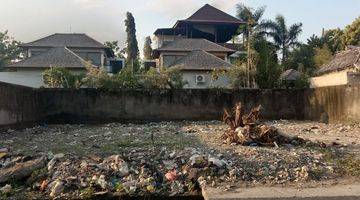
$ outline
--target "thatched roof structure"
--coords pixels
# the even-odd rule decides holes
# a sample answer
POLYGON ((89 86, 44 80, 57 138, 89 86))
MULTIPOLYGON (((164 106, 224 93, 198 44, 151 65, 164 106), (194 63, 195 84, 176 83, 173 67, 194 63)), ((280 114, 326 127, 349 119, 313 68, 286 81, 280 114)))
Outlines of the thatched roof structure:
POLYGON ((347 69, 353 69, 360 70, 360 47, 353 46, 349 46, 347 50, 341 52, 335 55, 333 59, 328 63, 322 66, 317 72, 318 75, 320 75, 337 71, 339 71, 347 69))

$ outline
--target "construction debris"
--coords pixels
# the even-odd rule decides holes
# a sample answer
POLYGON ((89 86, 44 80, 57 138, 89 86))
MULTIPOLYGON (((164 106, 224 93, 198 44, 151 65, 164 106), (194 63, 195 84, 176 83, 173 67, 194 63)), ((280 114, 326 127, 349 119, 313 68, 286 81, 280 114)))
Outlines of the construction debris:
POLYGON ((19 180, 23 178, 28 177, 32 174, 33 171, 43 168, 46 165, 44 156, 40 158, 21 163, 16 163, 13 167, 7 168, 0 170, 0 184, 6 182, 11 179, 12 180, 19 180))
POLYGON ((238 144, 246 146, 265 146, 280 147, 277 145, 283 144, 287 144, 294 143, 299 144, 305 142, 302 139, 295 137, 292 138, 279 133, 279 131, 274 127, 259 123, 260 113, 262 106, 260 105, 252 109, 249 114, 245 114, 243 104, 240 102, 235 105, 234 110, 232 115, 224 108, 223 120, 228 126, 229 124, 229 129, 222 135, 222 139, 223 139, 229 144, 238 144))

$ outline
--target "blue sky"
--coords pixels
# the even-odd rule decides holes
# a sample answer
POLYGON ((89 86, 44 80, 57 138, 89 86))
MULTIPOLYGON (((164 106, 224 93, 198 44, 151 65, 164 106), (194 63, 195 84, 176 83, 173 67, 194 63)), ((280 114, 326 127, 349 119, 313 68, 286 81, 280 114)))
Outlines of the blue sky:
POLYGON ((126 11, 132 12, 135 18, 137 26, 137 35, 141 49, 145 37, 152 34, 158 27, 171 27, 177 19, 182 19, 186 18, 206 3, 213 5, 230 14, 235 15, 235 4, 240 3, 253 7, 266 6, 265 18, 273 19, 278 14, 284 15, 288 24, 299 22, 303 22, 303 32, 299 40, 304 41, 313 34, 320 34, 322 29, 336 28, 338 27, 342 28, 346 25, 351 23, 356 17, 360 16, 360 0, 240 0, 134 0, 1 0, 0 13, 0 31, 9 30, 9 33, 17 39, 24 42, 28 42, 56 32, 75 32, 79 33, 84 32, 102 42, 110 40, 118 40, 123 47, 125 43, 124 19, 126 11))

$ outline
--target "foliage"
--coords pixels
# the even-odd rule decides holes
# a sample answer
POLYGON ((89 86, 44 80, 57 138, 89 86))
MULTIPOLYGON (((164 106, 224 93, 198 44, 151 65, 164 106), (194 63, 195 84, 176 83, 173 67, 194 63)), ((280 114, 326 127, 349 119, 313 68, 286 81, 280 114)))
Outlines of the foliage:
POLYGON ((180 89, 184 87, 187 83, 187 82, 183 80, 182 75, 179 69, 175 68, 163 68, 159 69, 159 71, 154 68, 150 68, 143 76, 143 85, 145 88, 156 89, 180 89))
POLYGON ((121 49, 120 48, 118 42, 119 41, 108 41, 104 43, 104 47, 105 46, 111 49, 112 49, 115 54, 115 56, 121 58, 125 58, 125 53, 126 49, 125 48, 121 49))
POLYGON ((60 67, 51 67, 51 68, 44 71, 43 74, 43 80, 46 87, 53 88, 76 88, 76 89, 80 88, 83 84, 83 82, 84 74, 76 75, 71 73, 68 69, 60 67))
POLYGON ((166 73, 161 73, 161 72, 156 70, 155 68, 151 68, 146 72, 145 73, 143 77, 143 85, 145 88, 152 89, 164 89, 168 88, 168 77, 164 74, 166 73))
POLYGON ((290 49, 299 45, 299 43, 297 40, 298 37, 302 31, 302 23, 298 23, 294 24, 289 27, 286 26, 285 18, 281 15, 278 15, 275 19, 275 21, 270 20, 264 21, 261 25, 261 26, 265 31, 266 34, 272 38, 277 49, 281 51, 282 59, 282 63, 284 63, 288 57, 290 49))
POLYGON ((127 12, 126 17, 125 23, 127 36, 126 44, 127 44, 126 50, 127 58, 127 63, 132 65, 133 69, 134 72, 138 72, 139 68, 140 68, 139 57, 139 52, 138 43, 136 37, 136 29, 135 20, 132 14, 133 13, 127 12))
POLYGON ((332 53, 333 55, 337 52, 343 50, 344 50, 344 45, 342 44, 343 36, 344 38, 344 33, 341 29, 337 28, 338 29, 330 29, 325 31, 323 37, 322 35, 324 45, 326 45, 332 53))
POLYGON ((134 74, 130 68, 126 68, 122 70, 119 73, 114 76, 118 88, 134 89, 139 88, 141 87, 137 77, 134 74))
POLYGON ((234 67, 230 68, 226 73, 226 74, 228 77, 230 82, 229 86, 232 88, 237 89, 246 87, 247 83, 247 68, 246 64, 240 61, 237 61, 234 67))
POLYGON ((263 39, 254 44, 255 48, 257 52, 258 60, 256 68, 257 68, 256 73, 256 82, 260 88, 273 88, 277 87, 277 84, 280 76, 281 70, 280 66, 278 65, 278 61, 276 52, 276 48, 270 43, 263 39))
POLYGON ((350 45, 359 46, 360 44, 360 17, 358 17, 352 24, 347 26, 344 31, 343 40, 343 45, 345 46, 350 45))
POLYGON ((249 7, 248 7, 243 4, 237 4, 237 18, 245 22, 247 22, 248 23, 244 25, 240 25, 239 30, 240 33, 243 33, 244 38, 244 42, 246 37, 247 39, 249 35, 251 35, 252 30, 255 30, 257 33, 257 28, 260 20, 264 14, 265 10, 265 7, 260 7, 256 9, 249 7))
POLYGON ((149 36, 145 38, 145 41, 143 50, 144 58, 148 60, 151 60, 152 58, 152 50, 153 52, 151 45, 152 44, 151 37, 149 36))
POLYGON ((325 64, 329 62, 333 56, 331 50, 326 46, 328 45, 325 45, 321 48, 316 48, 315 51, 314 62, 316 67, 320 67, 325 64))
POLYGON ((312 48, 320 48, 322 47, 324 43, 322 37, 318 37, 318 36, 314 34, 308 39, 307 40, 307 45, 312 48))
POLYGON ((166 69, 166 73, 168 77, 168 83, 170 88, 173 89, 182 89, 186 84, 187 86, 188 82, 183 80, 183 77, 180 70, 177 68, 173 68, 175 67, 166 69))
POLYGON ((301 72, 301 73, 300 77, 296 80, 295 81, 279 80, 279 86, 285 88, 290 88, 301 89, 308 88, 310 86, 309 77, 306 73, 301 72))
POLYGON ((0 32, 0 68, 3 67, 8 64, 13 60, 19 58, 21 53, 21 49, 17 46, 21 43, 11 38, 13 37, 8 36, 8 31, 4 31, 6 32, 0 32))
POLYGON ((309 80, 309 76, 304 73, 301 73, 301 74, 300 78, 295 81, 294 84, 294 88, 302 89, 304 88, 308 88, 310 84, 309 80))
POLYGON ((290 53, 288 58, 286 62, 282 65, 284 66, 284 70, 291 69, 295 69, 299 71, 303 71, 308 74, 311 74, 316 70, 314 60, 315 52, 314 48, 311 45, 303 44, 296 48, 290 53))
POLYGON ((114 86, 115 82, 114 79, 108 75, 104 68, 92 67, 94 66, 89 65, 85 67, 87 71, 86 76, 84 79, 84 84, 86 87, 93 88, 105 88, 107 89, 116 87, 114 86))

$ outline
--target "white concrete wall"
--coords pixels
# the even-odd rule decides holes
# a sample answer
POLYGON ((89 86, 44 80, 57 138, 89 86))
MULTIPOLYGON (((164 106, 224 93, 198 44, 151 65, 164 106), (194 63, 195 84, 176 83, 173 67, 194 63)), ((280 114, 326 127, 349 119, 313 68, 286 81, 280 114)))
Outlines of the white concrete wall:
POLYGON ((313 88, 322 87, 333 86, 342 85, 346 85, 349 83, 348 80, 348 72, 352 72, 354 70, 348 69, 349 70, 344 70, 330 73, 322 75, 323 76, 313 77, 310 80, 310 87, 313 88))
MULTIPOLYGON (((42 69, 18 69, 17 71, 11 72, 0 72, 0 82, 10 83, 13 84, 30 87, 36 88, 40 88, 43 84, 42 74, 44 70, 42 69)), ((73 73, 79 74, 80 73, 85 72, 85 70, 75 69, 73 70, 69 70, 73 73)))
POLYGON ((212 77, 212 73, 209 71, 182 71, 183 79, 183 80, 188 82, 189 83, 183 87, 186 89, 197 89, 216 88, 218 87, 227 88, 229 84, 229 80, 227 76, 221 75, 217 80, 213 80, 212 77), (199 75, 204 75, 205 77, 205 82, 203 83, 196 83, 196 76, 199 75))

